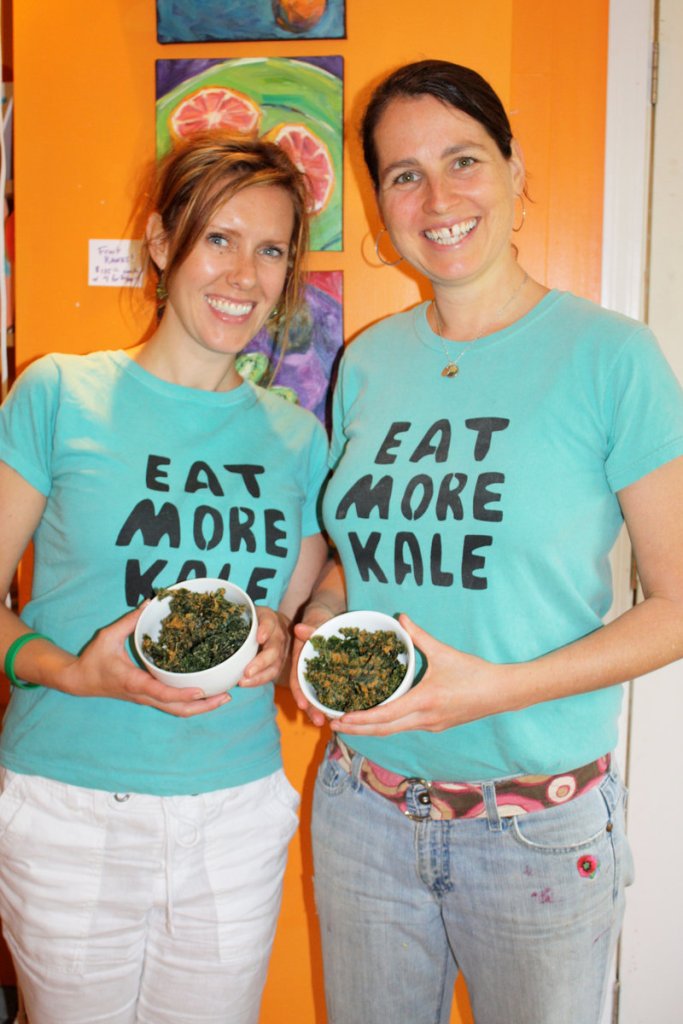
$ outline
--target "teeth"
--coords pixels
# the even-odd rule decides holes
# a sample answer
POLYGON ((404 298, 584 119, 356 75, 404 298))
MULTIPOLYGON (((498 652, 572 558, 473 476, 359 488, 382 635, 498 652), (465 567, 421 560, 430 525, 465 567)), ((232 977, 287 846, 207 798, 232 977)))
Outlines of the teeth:
POLYGON ((243 316, 249 314, 253 308, 254 303, 236 303, 229 300, 210 297, 205 298, 210 307, 223 314, 234 316, 243 316))
POLYGON ((442 245, 450 245, 458 242, 468 234, 477 225, 476 217, 450 227, 428 230, 424 232, 425 236, 430 240, 442 245))

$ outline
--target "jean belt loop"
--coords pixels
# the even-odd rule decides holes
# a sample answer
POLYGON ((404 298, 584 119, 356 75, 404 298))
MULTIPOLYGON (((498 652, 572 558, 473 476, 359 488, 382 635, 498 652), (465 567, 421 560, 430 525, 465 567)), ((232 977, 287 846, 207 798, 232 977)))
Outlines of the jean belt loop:
POLYGON ((351 775, 356 787, 360 786, 362 781, 360 774, 365 758, 362 754, 354 751, 351 761, 351 775))
POLYGON ((496 787, 494 782, 483 782, 482 787, 483 797, 490 831, 502 831, 502 822, 499 814, 496 797, 496 787))
POLYGON ((404 812, 411 820, 418 821, 424 821, 430 819, 432 810, 431 798, 429 788, 429 784, 426 780, 415 778, 407 779, 408 786, 405 792, 405 797, 406 807, 404 812))
POLYGON ((610 820, 612 818, 619 799, 625 799, 625 794, 618 770, 615 762, 613 762, 601 783, 600 789, 603 799, 606 803, 610 816, 610 820))

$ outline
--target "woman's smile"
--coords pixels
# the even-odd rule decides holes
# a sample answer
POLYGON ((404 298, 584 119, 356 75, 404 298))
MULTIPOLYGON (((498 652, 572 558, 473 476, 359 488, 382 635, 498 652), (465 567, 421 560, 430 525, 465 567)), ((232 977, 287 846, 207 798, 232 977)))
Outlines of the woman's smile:
POLYGON ((448 226, 425 229, 424 234, 427 239, 439 245, 450 246, 458 244, 472 232, 477 227, 477 218, 470 218, 470 219, 448 226))
POLYGON ((247 303, 211 295, 206 295, 205 300, 210 307, 220 319, 227 321, 238 319, 243 320, 249 316, 255 306, 255 302, 249 302, 247 303))

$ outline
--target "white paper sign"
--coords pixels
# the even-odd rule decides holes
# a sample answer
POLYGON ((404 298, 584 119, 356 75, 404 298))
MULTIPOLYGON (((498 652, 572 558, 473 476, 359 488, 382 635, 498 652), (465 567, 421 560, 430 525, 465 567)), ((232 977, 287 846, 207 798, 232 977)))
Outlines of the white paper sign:
POLYGON ((89 263, 88 284, 92 286, 131 287, 142 287, 140 258, 141 242, 137 240, 89 239, 89 263))

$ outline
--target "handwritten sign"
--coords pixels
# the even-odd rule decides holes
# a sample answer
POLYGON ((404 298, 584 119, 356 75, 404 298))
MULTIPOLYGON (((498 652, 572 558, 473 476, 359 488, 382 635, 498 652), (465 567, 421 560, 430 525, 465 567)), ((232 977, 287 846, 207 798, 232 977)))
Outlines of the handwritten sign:
POLYGON ((142 243, 138 240, 94 239, 89 239, 89 264, 88 285, 93 286, 128 287, 142 287, 140 252, 142 243))

